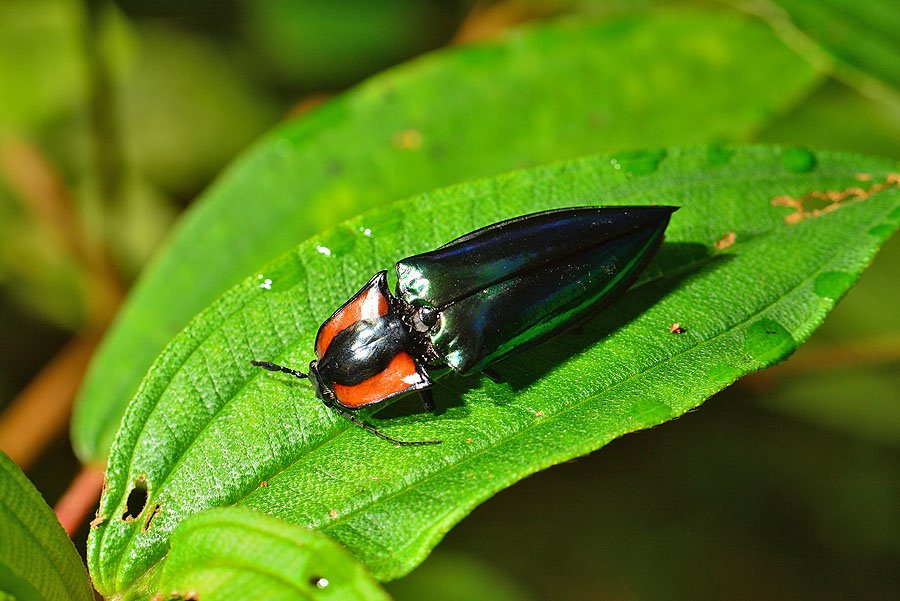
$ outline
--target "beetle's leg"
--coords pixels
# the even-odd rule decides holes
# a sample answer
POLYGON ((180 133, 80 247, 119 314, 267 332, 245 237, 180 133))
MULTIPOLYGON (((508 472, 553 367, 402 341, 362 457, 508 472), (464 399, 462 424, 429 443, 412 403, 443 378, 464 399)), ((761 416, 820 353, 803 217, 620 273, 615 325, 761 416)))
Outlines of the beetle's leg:
POLYGON ((494 370, 489 368, 481 369, 481 373, 493 382, 496 383, 503 383, 504 379, 499 373, 494 370))
POLYGON ((432 391, 429 389, 422 389, 418 391, 423 404, 424 409, 429 412, 434 413, 436 410, 436 405, 434 401, 432 391))
POLYGON ((322 401, 326 406, 334 410, 340 415, 354 424, 364 429, 380 438, 398 445, 399 446, 407 446, 424 445, 439 444, 443 441, 436 440, 424 441, 402 441, 391 437, 381 432, 371 425, 358 418, 341 407, 331 399, 323 398, 322 401))
POLYGON ((308 378, 308 374, 283 366, 271 362, 254 360, 250 362, 255 366, 271 371, 277 372, 281 372, 292 375, 298 378, 303 379, 308 378))

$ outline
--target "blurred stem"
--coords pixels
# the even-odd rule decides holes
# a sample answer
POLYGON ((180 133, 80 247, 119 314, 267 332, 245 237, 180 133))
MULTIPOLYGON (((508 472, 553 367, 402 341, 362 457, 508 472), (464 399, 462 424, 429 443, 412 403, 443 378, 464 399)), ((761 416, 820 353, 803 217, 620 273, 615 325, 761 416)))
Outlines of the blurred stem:
MULTIPOLYGON (((123 196, 123 182, 124 164, 118 122, 117 103, 109 67, 101 47, 104 15, 109 13, 112 5, 109 0, 85 0, 86 31, 84 36, 88 83, 90 92, 89 104, 91 129, 95 153, 95 169, 101 203, 105 206, 121 203, 123 196)), ((120 305, 125 294, 117 273, 111 262, 107 245, 103 239, 96 250, 94 267, 95 283, 91 290, 92 310, 90 325, 105 328, 120 305), (112 287, 103 284, 116 281, 112 287)))
POLYGON ((31 465, 49 443, 58 438, 67 428, 73 400, 94 350, 99 340, 99 334, 94 333, 79 336, 70 341, 41 371, 6 409, 0 416, 0 449, 7 453, 14 462, 25 470, 31 465))
POLYGON ((63 180, 38 148, 23 138, 7 135, 0 146, 0 172, 34 221, 43 226, 49 239, 57 246, 75 255, 80 263, 88 263, 88 247, 74 202, 63 180))
POLYGON ((84 466, 59 500, 54 508, 57 518, 70 538, 85 520, 97 503, 102 489, 104 478, 104 468, 93 466, 84 466))
POLYGON ((103 37, 103 19, 110 9, 109 0, 85 0, 85 12, 87 27, 85 38, 85 53, 90 94, 89 105, 91 130, 94 146, 98 185, 101 201, 108 205, 119 202, 122 197, 122 175, 124 171, 115 92, 108 66, 101 48, 101 41, 103 37))
POLYGON ((64 181, 51 163, 38 148, 23 138, 7 137, 0 146, 0 174, 5 179, 32 219, 43 227, 49 239, 65 252, 75 257, 84 273, 86 282, 86 303, 88 310, 88 325, 93 328, 105 327, 121 302, 123 291, 118 275, 108 259, 105 248, 96 248, 88 239, 75 202, 64 181))
POLYGON ((537 5, 509 0, 497 2, 487 2, 479 0, 473 6, 457 30, 450 44, 464 44, 498 37, 509 28, 534 19, 550 16, 553 12, 542 8, 537 5))
MULTIPOLYGON (((76 258, 84 274, 87 317, 83 332, 67 344, 0 416, 0 446, 16 463, 26 469, 46 446, 65 432, 74 398, 100 336, 121 303, 124 293, 118 274, 110 261, 105 240, 93 241, 89 238, 73 197, 61 176, 38 148, 24 139, 10 138, 0 144, 0 172, 23 203, 30 216, 48 232, 48 238, 76 258)), ((122 193, 122 164, 116 120, 113 86, 99 45, 101 22, 108 5, 107 0, 85 0, 87 28, 85 36, 85 53, 90 91, 90 121, 96 156, 95 164, 101 197, 105 205, 119 201, 122 193)))
POLYGON ((290 119, 294 119, 311 112, 332 98, 333 94, 324 93, 315 93, 307 95, 294 105, 289 111, 287 117, 290 119))
POLYGON ((896 106, 900 101, 900 95, 888 84, 856 67, 842 64, 832 51, 826 49, 813 34, 808 33, 795 23, 789 12, 771 0, 724 0, 725 4, 729 5, 761 19, 767 23, 785 44, 806 60, 818 70, 833 76, 855 89, 875 100, 896 106))

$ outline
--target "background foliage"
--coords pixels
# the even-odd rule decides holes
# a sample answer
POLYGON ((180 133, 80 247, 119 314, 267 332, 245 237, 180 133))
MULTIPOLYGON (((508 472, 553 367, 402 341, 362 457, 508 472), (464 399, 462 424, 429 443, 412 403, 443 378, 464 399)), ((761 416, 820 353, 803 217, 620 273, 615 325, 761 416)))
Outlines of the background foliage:
MULTIPOLYGON (((63 432, 68 405, 101 331, 107 327, 134 279, 168 234, 168 243, 141 278, 84 390, 73 434, 81 460, 102 465, 126 401, 157 351, 198 311, 245 274, 324 226, 373 206, 474 177, 591 152, 704 142, 755 141, 852 151, 900 159, 896 29, 900 15, 897 3, 880 1, 624 2, 594 0, 517 0, 486 2, 359 2, 174 2, 8 0, 0 6, 0 322, 0 407, 11 405, 0 421, 0 446, 16 459, 49 500, 55 501, 79 467, 63 432), (243 245, 234 230, 253 216, 263 232, 274 223, 286 225, 262 245, 243 245), (461 43, 465 45, 416 60, 342 93, 365 77, 430 50, 461 43), (270 130, 202 194, 211 178, 265 130, 270 130), (260 198, 285 200, 266 223, 260 198), (173 232, 171 223, 199 194, 202 198, 173 232), (230 214, 216 227, 212 214, 230 214)), ((784 365, 742 381, 682 420, 616 442, 600 454, 538 475, 490 499, 456 528, 418 571, 390 586, 399 599, 445 591, 434 582, 464 581, 490 598, 703 597, 893 596, 900 586, 900 416, 895 392, 900 384, 900 316, 892 310, 900 248, 894 238, 813 339, 784 365)))

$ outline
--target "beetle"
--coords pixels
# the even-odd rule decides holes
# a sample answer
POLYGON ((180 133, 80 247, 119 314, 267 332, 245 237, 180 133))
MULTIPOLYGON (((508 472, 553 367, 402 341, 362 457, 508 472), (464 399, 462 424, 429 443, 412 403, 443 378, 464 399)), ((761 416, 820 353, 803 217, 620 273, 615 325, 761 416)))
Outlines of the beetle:
POLYGON ((679 207, 665 206, 599 207, 587 206, 544 211, 502 221, 470 232, 432 251, 402 259, 395 264, 398 281, 394 295, 389 290, 386 270, 379 272, 319 327, 314 346, 315 356, 306 373, 268 361, 252 361, 255 366, 310 380, 323 403, 360 427, 396 445, 436 444, 441 441, 402 441, 388 436, 349 412, 418 390, 427 411, 436 409, 430 391, 438 372, 450 371, 463 375, 481 372, 495 380, 489 366, 508 355, 537 344, 585 320, 620 296, 648 263, 660 245, 671 215, 679 207))

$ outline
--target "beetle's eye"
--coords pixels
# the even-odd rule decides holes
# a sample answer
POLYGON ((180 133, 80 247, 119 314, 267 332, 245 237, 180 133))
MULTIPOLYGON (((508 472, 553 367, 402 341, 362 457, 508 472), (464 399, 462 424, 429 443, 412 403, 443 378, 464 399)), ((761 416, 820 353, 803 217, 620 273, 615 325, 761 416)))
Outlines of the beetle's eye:
POLYGON ((421 306, 417 312, 419 320, 429 329, 437 323, 439 314, 437 310, 430 306, 421 306))

